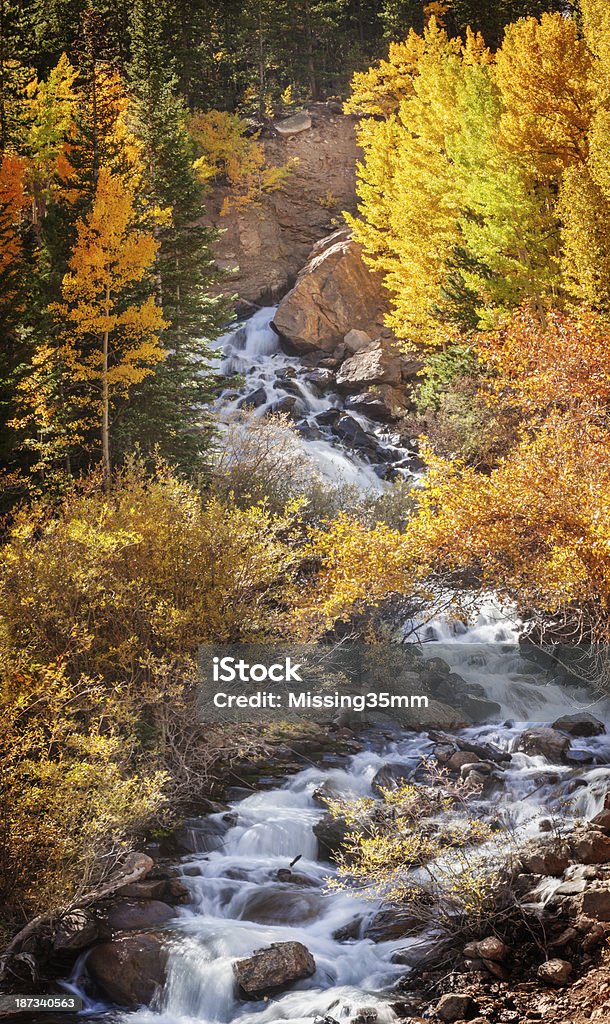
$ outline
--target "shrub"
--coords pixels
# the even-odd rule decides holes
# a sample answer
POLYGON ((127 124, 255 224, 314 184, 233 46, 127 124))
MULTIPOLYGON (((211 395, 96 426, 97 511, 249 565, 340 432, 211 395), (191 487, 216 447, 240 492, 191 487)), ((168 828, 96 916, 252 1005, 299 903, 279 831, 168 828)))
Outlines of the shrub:
POLYGON ((321 476, 313 459, 307 453, 291 419, 286 414, 278 413, 260 417, 255 412, 246 410, 234 415, 229 421, 223 436, 213 476, 212 489, 224 500, 234 500, 242 509, 262 501, 272 512, 279 513, 292 503, 299 502, 299 511, 302 518, 310 522, 317 522, 357 503, 359 496, 356 488, 341 484, 331 485, 321 476))
POLYGON ((394 789, 381 789, 381 800, 370 798, 327 800, 330 814, 343 820, 349 830, 339 857, 338 875, 330 884, 392 905, 412 907, 421 925, 430 919, 447 930, 476 930, 481 919, 493 914, 493 894, 498 876, 486 869, 485 860, 476 849, 492 835, 487 825, 468 814, 464 798, 468 785, 451 782, 446 775, 439 775, 435 785, 406 784, 394 789))
MULTIPOLYGON (((300 558, 294 544, 297 519, 288 512, 279 516, 260 506, 242 508, 202 494, 161 466, 151 479, 134 463, 120 475, 110 496, 103 493, 96 478, 70 490, 58 508, 42 501, 20 511, 0 555, 0 750, 4 770, 0 779, 3 819, 0 835, 0 877, 5 903, 14 914, 45 910, 97 880, 106 860, 147 828, 163 826, 205 787, 207 770, 228 739, 199 724, 195 701, 196 653, 199 643, 243 641, 281 636, 300 558)), ((229 743, 236 749, 242 740, 235 731, 229 743)))

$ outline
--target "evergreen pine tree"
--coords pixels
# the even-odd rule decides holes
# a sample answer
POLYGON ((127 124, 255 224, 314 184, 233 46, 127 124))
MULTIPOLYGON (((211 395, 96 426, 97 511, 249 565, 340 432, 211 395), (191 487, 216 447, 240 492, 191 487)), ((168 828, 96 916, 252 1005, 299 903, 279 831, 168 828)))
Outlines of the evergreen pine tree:
POLYGON ((163 455, 188 470, 203 466, 210 441, 210 426, 203 410, 210 397, 209 351, 207 341, 215 337, 229 312, 225 300, 209 297, 209 289, 217 279, 209 246, 214 235, 200 224, 203 208, 202 189, 193 166, 196 155, 187 126, 187 108, 177 92, 176 73, 163 45, 161 5, 153 0, 135 0, 131 24, 132 60, 128 70, 136 132, 142 144, 148 202, 163 212, 155 231, 159 247, 155 268, 159 301, 169 326, 163 339, 168 355, 155 374, 136 389, 118 429, 118 439, 126 451, 136 442, 149 454, 156 446, 163 455))

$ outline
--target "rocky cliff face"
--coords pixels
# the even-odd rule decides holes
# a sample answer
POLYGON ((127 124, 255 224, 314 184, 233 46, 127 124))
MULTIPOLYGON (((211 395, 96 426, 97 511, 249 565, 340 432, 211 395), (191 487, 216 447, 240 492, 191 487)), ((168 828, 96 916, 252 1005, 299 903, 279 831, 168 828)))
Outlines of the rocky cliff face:
POLYGON ((262 198, 261 203, 230 211, 225 217, 219 214, 227 189, 215 189, 207 203, 206 221, 223 232, 214 247, 218 266, 233 272, 226 286, 236 293, 245 311, 249 304, 273 304, 291 287, 308 257, 313 245, 341 223, 341 211, 355 208, 355 171, 358 154, 355 136, 355 119, 340 113, 336 104, 313 104, 306 115, 298 115, 267 130, 263 140, 269 164, 280 165, 295 157, 298 162, 280 190, 262 198))

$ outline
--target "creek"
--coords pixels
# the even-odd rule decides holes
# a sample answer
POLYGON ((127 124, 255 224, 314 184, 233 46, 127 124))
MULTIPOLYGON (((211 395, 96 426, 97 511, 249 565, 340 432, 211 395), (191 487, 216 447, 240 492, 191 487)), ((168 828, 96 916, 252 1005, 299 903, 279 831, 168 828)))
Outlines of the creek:
MULTIPOLYGON (((411 774, 436 745, 427 732, 403 732, 386 722, 365 734, 364 749, 339 763, 321 763, 306 768, 274 787, 236 798, 231 805, 231 825, 226 829, 223 813, 215 816, 222 836, 211 843, 203 831, 198 852, 183 856, 175 867, 190 894, 190 904, 180 909, 170 927, 168 980, 158 1006, 123 1014, 88 999, 88 1012, 100 1020, 119 1020, 127 1024, 307 1024, 327 1016, 347 1024, 365 1007, 376 1011, 379 1024, 394 1020, 392 988, 405 972, 405 950, 416 954, 434 940, 434 929, 423 921, 420 934, 375 943, 366 931, 380 903, 327 887, 333 866, 319 860, 314 826, 326 813, 315 795, 320 790, 344 796, 371 796, 374 776, 385 764, 402 765, 411 774), (274 942, 302 942, 315 958, 315 974, 265 1001, 248 1001, 237 996, 233 963, 274 942), (296 881, 280 880, 296 857, 296 881)), ((518 647, 519 625, 490 599, 471 626, 445 620, 429 623, 418 630, 427 656, 442 655, 454 671, 502 706, 497 721, 460 730, 459 738, 475 744, 487 744, 512 754, 491 791, 477 798, 471 810, 484 821, 500 823, 523 838, 540 835, 541 823, 551 818, 567 829, 577 818, 590 818, 601 810, 610 781, 610 736, 572 741, 573 762, 550 765, 544 756, 517 752, 517 740, 529 720, 550 722, 566 710, 566 694, 546 678, 532 679, 532 666, 523 660, 518 647)), ((244 387, 224 391, 217 409, 225 421, 254 396, 258 416, 275 409, 289 394, 302 448, 324 479, 380 491, 388 465, 408 474, 410 456, 389 429, 352 414, 371 444, 354 447, 334 432, 329 410, 344 411, 339 395, 323 394, 310 383, 299 359, 283 353, 269 324, 274 311, 267 308, 219 343, 218 358, 224 374, 240 373, 244 387)), ((72 990, 80 991, 81 961, 72 980, 72 990)), ((609 708, 595 707, 595 715, 610 721, 609 708)), ((498 853, 492 839, 488 849, 490 861, 498 853)))

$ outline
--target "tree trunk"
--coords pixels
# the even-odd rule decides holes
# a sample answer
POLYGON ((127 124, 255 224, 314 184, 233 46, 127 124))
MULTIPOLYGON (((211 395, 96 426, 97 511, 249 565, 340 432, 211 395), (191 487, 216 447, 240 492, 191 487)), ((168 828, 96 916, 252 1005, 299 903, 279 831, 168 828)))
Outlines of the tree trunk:
POLYGON ((4 41, 6 37, 5 20, 5 9, 4 0, 0 0, 0 154, 3 153, 7 143, 6 102, 5 92, 6 86, 6 61, 8 58, 5 52, 4 41))
MULTIPOLYGON (((110 491, 111 473, 110 441, 109 432, 109 386, 108 379, 109 357, 109 332, 107 328, 103 335, 102 389, 102 454, 104 485, 106 491, 110 491)), ((106 315, 109 316, 110 310, 110 297, 109 286, 106 285, 106 315)))
POLYGON ((259 11, 258 24, 258 48, 259 78, 259 116, 262 122, 265 118, 266 114, 265 93, 265 63, 264 40, 262 13, 259 11))
POLYGON ((305 0, 304 10, 305 16, 305 26, 307 62, 307 67, 309 83, 309 87, 312 101, 318 100, 318 89, 315 66, 314 53, 314 43, 310 5, 309 0, 305 0))

